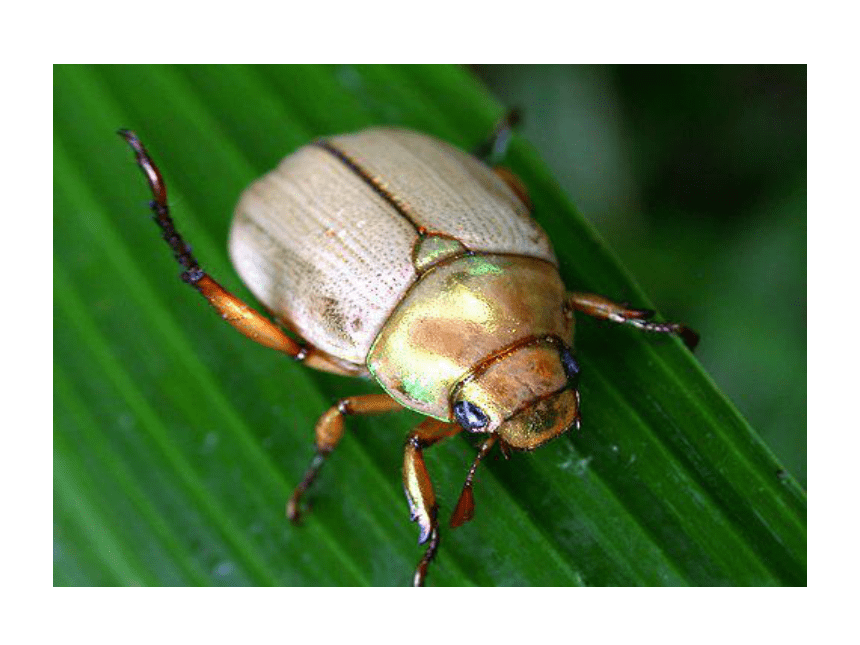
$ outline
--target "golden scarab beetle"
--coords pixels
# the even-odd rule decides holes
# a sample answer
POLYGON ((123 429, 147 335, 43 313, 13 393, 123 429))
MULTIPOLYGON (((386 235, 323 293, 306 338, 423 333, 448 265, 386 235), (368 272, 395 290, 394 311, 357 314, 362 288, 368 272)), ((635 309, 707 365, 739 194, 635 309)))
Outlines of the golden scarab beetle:
MULTIPOLYGON (((412 516, 420 528, 420 544, 428 544, 414 574, 413 584, 422 586, 440 541, 435 495, 423 458, 423 449, 462 431, 487 435, 469 471, 450 524, 457 527, 473 516, 472 481, 479 462, 497 442, 505 450, 531 450, 580 425, 578 381, 579 368, 571 350, 575 310, 649 331, 679 333, 691 347, 697 335, 682 324, 649 322, 650 311, 631 309, 597 295, 565 291, 549 238, 529 215, 528 196, 521 182, 506 169, 492 167, 441 140, 405 129, 373 128, 358 133, 321 139, 296 151, 244 192, 235 211, 228 248, 235 268, 252 293, 276 318, 278 325, 229 293, 202 270, 169 217, 166 189, 159 170, 136 135, 127 129, 119 132, 133 148, 153 194, 151 206, 164 237, 184 270, 181 278, 201 293, 225 320, 253 341, 283 352, 313 368, 344 375, 375 378, 386 393, 344 398, 324 413, 316 424, 316 456, 286 506, 291 520, 299 518, 301 498, 342 436, 344 416, 373 414, 409 408, 428 416, 406 439, 402 479, 412 516)), ((498 154, 508 140, 513 116, 502 120, 482 149, 498 154)))

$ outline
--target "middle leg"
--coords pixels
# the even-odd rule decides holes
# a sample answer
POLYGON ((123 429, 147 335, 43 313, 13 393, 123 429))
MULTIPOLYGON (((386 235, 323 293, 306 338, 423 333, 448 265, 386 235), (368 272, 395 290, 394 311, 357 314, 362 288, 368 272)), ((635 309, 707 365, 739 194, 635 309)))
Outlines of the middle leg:
POLYGON ((344 417, 348 415, 373 415, 402 409, 402 406, 387 394, 369 394, 341 399, 320 417, 315 427, 316 443, 316 453, 302 480, 287 503, 286 514, 291 521, 298 522, 301 514, 300 503, 303 495, 315 479, 324 462, 338 444, 344 432, 344 417))

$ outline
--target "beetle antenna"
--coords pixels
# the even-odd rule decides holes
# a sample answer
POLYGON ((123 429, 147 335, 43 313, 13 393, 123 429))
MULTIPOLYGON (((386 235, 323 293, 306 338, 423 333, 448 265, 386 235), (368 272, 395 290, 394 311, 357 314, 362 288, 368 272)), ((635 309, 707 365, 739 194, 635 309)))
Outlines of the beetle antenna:
POLYGON ((472 519, 474 512, 474 499, 472 490, 474 476, 479 463, 489 452, 499 437, 497 434, 491 434, 482 445, 469 471, 456 507, 450 522, 451 527, 455 528, 472 519))

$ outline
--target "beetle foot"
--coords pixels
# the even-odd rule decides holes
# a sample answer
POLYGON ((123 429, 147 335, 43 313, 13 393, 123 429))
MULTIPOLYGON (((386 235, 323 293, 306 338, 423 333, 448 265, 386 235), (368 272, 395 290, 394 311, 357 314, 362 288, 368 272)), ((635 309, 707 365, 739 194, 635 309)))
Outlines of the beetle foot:
MULTIPOLYGON (((303 478, 301 483, 297 487, 288 501, 286 507, 286 514, 289 520, 295 524, 299 524, 303 512, 301 509, 301 500, 303 495, 315 479, 329 452, 318 450, 303 478)), ((307 505, 304 512, 308 512, 311 505, 307 505)))
POLYGON ((286 515, 290 522, 296 525, 300 525, 303 515, 311 510, 311 506, 309 504, 302 510, 301 505, 302 491, 297 489, 289 499, 286 505, 286 515))
POLYGON ((695 331, 683 325, 680 325, 676 332, 688 348, 692 351, 696 348, 700 340, 700 335, 695 331))
POLYGON ((625 320, 621 321, 645 331, 660 333, 670 333, 675 334, 681 338, 682 342, 692 351, 698 345, 700 338, 699 334, 685 325, 677 323, 665 322, 652 322, 637 318, 630 318, 625 320))
POLYGON ((440 539, 439 535, 438 526, 434 525, 431 531, 429 543, 424 555, 420 561, 413 577, 413 587, 419 587, 424 586, 429 565, 435 556, 438 549, 440 539))

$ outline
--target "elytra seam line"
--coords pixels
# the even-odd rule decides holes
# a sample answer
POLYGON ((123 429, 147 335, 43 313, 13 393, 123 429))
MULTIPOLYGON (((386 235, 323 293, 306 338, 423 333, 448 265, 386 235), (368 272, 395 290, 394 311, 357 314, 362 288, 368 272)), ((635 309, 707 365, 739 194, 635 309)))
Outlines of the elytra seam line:
POLYGON ((426 228, 415 221, 401 201, 388 191, 378 178, 372 175, 344 152, 336 147, 330 142, 326 140, 318 140, 313 144, 329 153, 341 162, 381 197, 421 235, 426 234, 426 228))

